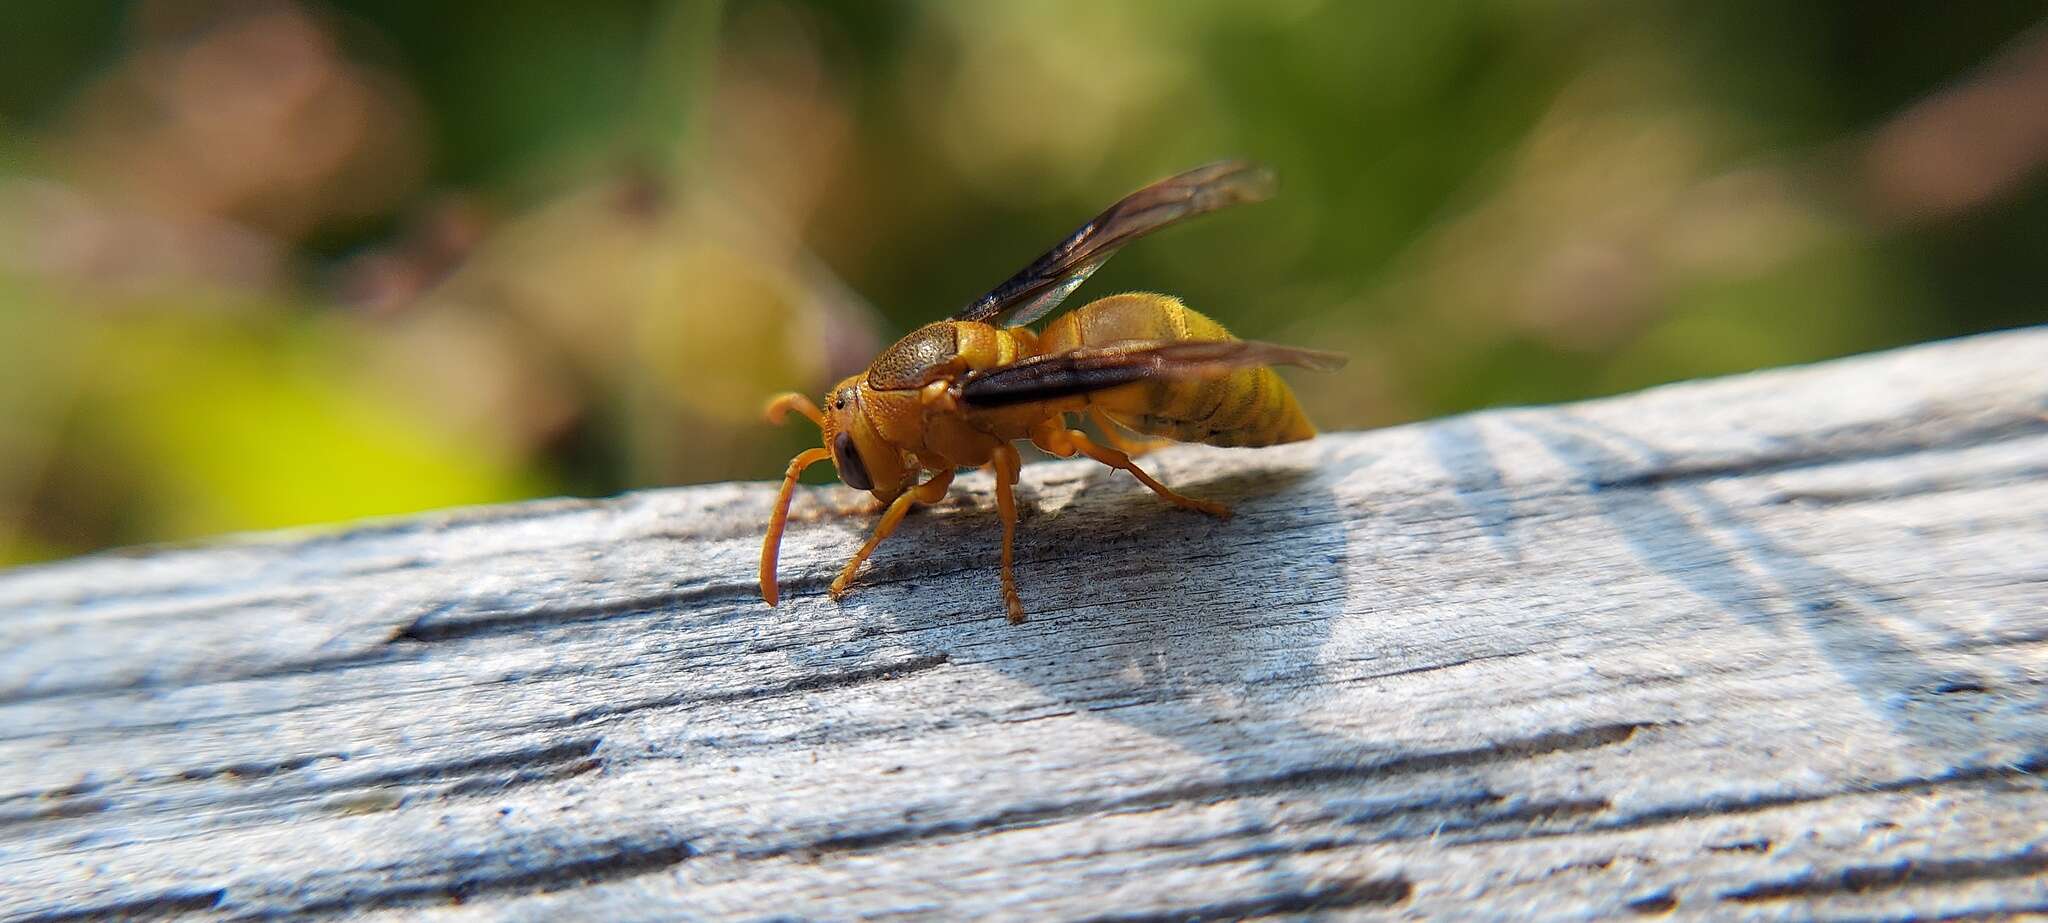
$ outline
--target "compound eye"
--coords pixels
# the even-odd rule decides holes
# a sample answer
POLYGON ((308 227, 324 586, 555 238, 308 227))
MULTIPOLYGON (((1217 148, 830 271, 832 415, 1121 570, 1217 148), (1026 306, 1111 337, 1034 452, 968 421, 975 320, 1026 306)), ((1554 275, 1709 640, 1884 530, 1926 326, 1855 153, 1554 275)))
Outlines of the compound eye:
POLYGON ((835 465, 843 482, 856 490, 873 490, 872 481, 849 433, 842 432, 837 434, 831 447, 835 465))

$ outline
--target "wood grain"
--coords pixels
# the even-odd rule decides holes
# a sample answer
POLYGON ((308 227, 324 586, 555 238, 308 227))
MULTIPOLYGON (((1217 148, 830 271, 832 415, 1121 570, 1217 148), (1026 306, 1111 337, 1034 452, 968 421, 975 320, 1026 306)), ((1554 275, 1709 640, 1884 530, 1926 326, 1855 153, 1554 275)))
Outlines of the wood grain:
POLYGON ((308 917, 533 919, 905 916, 1157 920, 1305 914, 1571 919, 1641 915, 1927 919, 2048 909, 2048 328, 2031 329, 1562 407, 1504 410, 1266 450, 1169 449, 1148 459, 1166 482, 1237 507, 1227 524, 1168 508, 1122 475, 1083 462, 1027 465, 1018 579, 1033 621, 1012 627, 1001 616, 989 481, 965 476, 952 501, 905 524, 844 606, 822 590, 872 520, 843 488, 805 491, 785 550, 783 607, 762 606, 751 578, 770 485, 720 485, 466 510, 205 545, 120 552, 0 574, 0 913, 13 920, 308 917))

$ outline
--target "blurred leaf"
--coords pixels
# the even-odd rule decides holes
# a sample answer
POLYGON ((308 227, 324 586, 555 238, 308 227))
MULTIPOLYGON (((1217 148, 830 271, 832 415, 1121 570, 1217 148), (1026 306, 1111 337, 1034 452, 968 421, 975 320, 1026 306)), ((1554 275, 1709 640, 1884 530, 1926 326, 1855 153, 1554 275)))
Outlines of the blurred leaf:
POLYGON ((84 409, 106 443, 126 453, 146 484, 150 534, 172 538, 418 510, 456 503, 483 503, 531 495, 545 486, 521 472, 519 463, 457 442, 412 408, 377 401, 350 373, 352 338, 329 327, 251 331, 203 319, 176 317, 125 321, 101 326, 92 350, 102 372, 84 409))

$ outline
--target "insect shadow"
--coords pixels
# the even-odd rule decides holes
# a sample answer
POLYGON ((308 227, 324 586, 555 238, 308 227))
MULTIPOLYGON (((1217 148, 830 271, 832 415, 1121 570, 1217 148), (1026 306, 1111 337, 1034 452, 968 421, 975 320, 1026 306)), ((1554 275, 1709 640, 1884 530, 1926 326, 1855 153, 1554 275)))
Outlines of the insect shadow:
MULTIPOLYGON (((1017 574, 1032 620, 1018 627, 1003 623, 991 565, 986 580, 969 580, 983 618, 957 631, 918 631, 919 615, 898 612, 896 628, 960 665, 979 665, 1040 693, 1032 708, 1047 716, 1082 716, 1132 728, 1208 763, 1212 770, 1199 786, 1185 769, 1132 789, 1183 792, 1191 800, 1216 800, 1215 790, 1258 792, 1305 767, 1357 763, 1368 742, 1321 730, 1300 720, 1301 707, 1322 685, 1319 655, 1347 601, 1347 512, 1340 508, 1325 475, 1311 468, 1256 468, 1212 478, 1189 477, 1186 464, 1161 468, 1158 476, 1192 496, 1225 502, 1235 513, 1227 522, 1173 508, 1116 471, 1090 472, 1072 503, 1027 517, 1019 529, 1017 574)), ((1276 907, 1316 891, 1305 874, 1292 867, 1299 839, 1256 798, 1238 798, 1233 828, 1216 836, 1213 858, 1240 857, 1255 864, 1276 907)), ((993 538, 972 538, 953 549, 964 560, 993 562, 993 538)))

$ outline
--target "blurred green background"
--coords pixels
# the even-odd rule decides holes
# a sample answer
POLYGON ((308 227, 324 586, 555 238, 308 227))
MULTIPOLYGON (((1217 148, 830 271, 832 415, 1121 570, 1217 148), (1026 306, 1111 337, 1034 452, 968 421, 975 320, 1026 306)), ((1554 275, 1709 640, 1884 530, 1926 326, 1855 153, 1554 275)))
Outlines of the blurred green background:
POLYGON ((0 5, 0 565, 119 545, 514 498, 772 475, 815 432, 760 423, 761 400, 778 389, 820 390, 892 338, 975 297, 1127 190, 1224 155, 1260 158, 1280 172, 1282 197, 1148 239, 1111 263, 1082 292, 1172 291, 1242 334, 1351 352, 1343 374, 1292 376, 1325 429, 1369 427, 1490 405, 1564 400, 2039 321, 2048 284, 2048 196, 2039 180, 2048 141, 2048 48, 2040 3, 1678 2, 821 2, 367 2, 14 0, 0 5))

